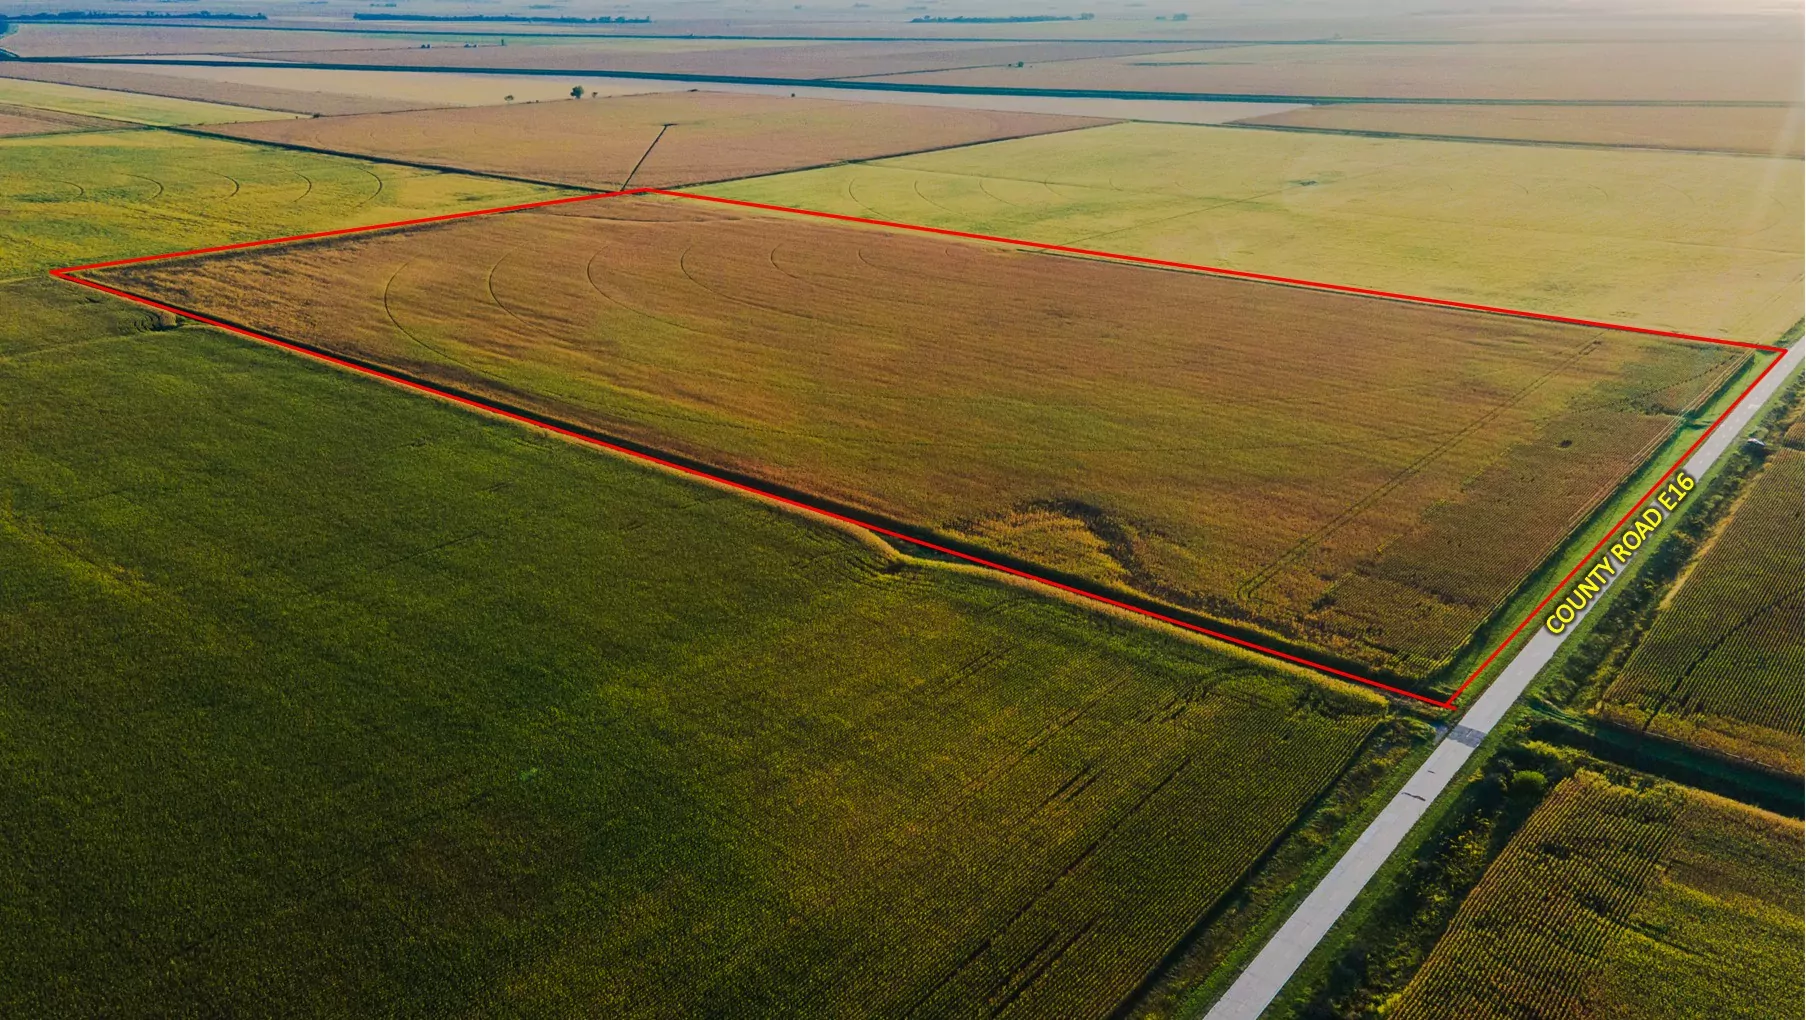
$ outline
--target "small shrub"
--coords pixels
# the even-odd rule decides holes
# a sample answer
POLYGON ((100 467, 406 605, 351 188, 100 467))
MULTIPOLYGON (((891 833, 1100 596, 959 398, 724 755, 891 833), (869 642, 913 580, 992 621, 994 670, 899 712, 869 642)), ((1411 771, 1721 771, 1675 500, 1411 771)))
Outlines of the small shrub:
POLYGON ((1508 788, 1512 797, 1519 799, 1539 798, 1547 791, 1548 781, 1543 773, 1532 770, 1521 770, 1512 774, 1508 788))

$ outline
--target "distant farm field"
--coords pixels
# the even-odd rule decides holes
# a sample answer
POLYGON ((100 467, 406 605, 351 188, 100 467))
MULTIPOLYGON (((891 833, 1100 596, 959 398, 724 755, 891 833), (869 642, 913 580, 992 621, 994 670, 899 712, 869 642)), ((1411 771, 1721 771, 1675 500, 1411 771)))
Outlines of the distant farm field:
POLYGON ((557 195, 553 189, 270 148, 159 131, 133 130, 0 139, 0 206, 10 214, 0 218, 0 280, 103 258, 119 258, 520 202, 557 195))
POLYGON ((411 109, 430 104, 404 102, 367 95, 253 84, 234 78, 212 80, 170 72, 207 69, 158 68, 156 73, 107 65, 71 64, 44 64, 9 61, 0 63, 0 77, 107 88, 151 95, 298 113, 331 115, 411 109))
POLYGON ((1180 125, 1122 124, 712 186, 708 194, 1239 269, 1768 343, 1802 317, 1802 162, 1692 153, 1592 150, 1354 137, 1180 125))
MULTIPOLYGON (((356 114, 464 106, 568 100, 571 87, 582 84, 588 96, 688 90, 691 86, 675 82, 630 81, 583 75, 564 77, 388 71, 347 71, 262 65, 219 67, 158 67, 156 77, 164 83, 183 83, 189 88, 229 94, 242 90, 312 96, 346 97, 363 108, 329 108, 318 111, 330 114, 356 114)), ((111 66, 96 71, 93 65, 31 65, 35 68, 49 67, 60 73, 113 74, 111 66)), ((12 69, 0 66, 1 73, 12 69)))
POLYGON ((1691 39, 1679 46, 1674 39, 1602 42, 1544 41, 1325 45, 1321 43, 1210 48, 1145 55, 1034 62, 1020 68, 1007 65, 890 76, 889 80, 930 84, 1030 88, 1065 88, 1364 97, 1583 100, 1729 101, 1799 103, 1802 62, 1800 27, 1796 20, 1791 30, 1766 39, 1719 40, 1691 39))
POLYGON ((762 478, 1119 589, 1132 590, 1410 677, 1440 666, 1569 530, 1745 358, 1722 347, 1320 293, 773 215, 736 213, 700 201, 638 196, 349 239, 101 271, 105 282, 762 478))
POLYGON ((19 23, 7 37, 6 49, 26 57, 222 54, 227 55, 328 48, 337 49, 392 50, 415 47, 436 37, 249 29, 243 26, 218 26, 171 24, 121 24, 19 23))
POLYGON ((119 123, 92 117, 0 103, 0 136, 10 136, 55 133, 73 131, 119 129, 119 123))
POLYGON ((1665 783, 1632 789, 1583 772, 1557 786, 1467 897, 1454 921, 1405 992, 1388 1006, 1385 1016, 1402 1020, 1659 1017, 1675 1020, 1769 1020, 1797 1013, 1802 994, 1801 822, 1665 783))
POLYGON ((37 81, 0 77, 0 103, 134 123, 160 126, 227 123, 241 121, 292 119, 293 114, 247 107, 37 81))
MULTIPOLYGON (((350 1016, 1101 1017, 1232 890, 1353 762, 1364 762, 1387 710, 1378 697, 1223 653, 983 576, 902 559, 845 530, 613 457, 41 278, 0 285, 0 728, 0 1014, 22 1017, 129 1015, 350 1016)), ((1249 923, 1235 906, 1208 929, 1249 923)))
POLYGON ((1802 107, 1769 107, 1672 106, 1668 107, 1392 105, 1341 104, 1312 107, 1253 118, 1241 123, 1327 130, 1484 138, 1512 141, 1589 144, 1720 151, 1799 157, 1802 153, 1802 107))
POLYGON ((337 152, 379 156, 602 189, 622 187, 629 177, 635 186, 660 186, 711 181, 1100 124, 1099 120, 1051 115, 835 101, 692 91, 508 106, 441 110, 297 121, 285 126, 243 126, 230 131, 239 137, 303 145, 337 152))
POLYGON ((1776 448, 1732 512, 1664 603, 1651 627, 1604 696, 1601 710, 1608 718, 1797 775, 1801 773, 1803 643, 1802 575, 1806 568, 1802 547, 1802 457, 1799 450, 1776 448))
POLYGON ((543 39, 531 47, 482 45, 472 48, 403 49, 381 53, 351 50, 341 53, 321 51, 294 54, 294 59, 401 66, 535 68, 590 72, 621 71, 816 79, 859 77, 991 66, 1038 60, 1089 62, 1091 58, 1155 54, 1184 47, 1184 43, 1123 43, 1070 41, 1008 42, 869 40, 707 40, 683 48, 682 41, 605 39, 572 35, 562 39, 543 39))

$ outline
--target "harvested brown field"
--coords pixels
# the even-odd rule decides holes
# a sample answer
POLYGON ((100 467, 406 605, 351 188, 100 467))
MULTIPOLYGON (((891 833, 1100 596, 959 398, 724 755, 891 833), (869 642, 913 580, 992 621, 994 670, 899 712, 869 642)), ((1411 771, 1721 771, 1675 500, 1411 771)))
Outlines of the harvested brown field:
POLYGON ((72 114, 0 103, 0 136, 15 136, 79 130, 117 130, 120 126, 118 122, 72 114))
POLYGON ((1407 98, 1506 98, 1552 100, 1762 101, 1800 103, 1802 48, 1797 21, 1792 34, 1761 41, 1542 43, 1485 43, 1440 45, 1258 46, 1207 49, 1142 56, 1032 63, 1022 68, 989 68, 897 76, 894 80, 933 84, 1407 98))
POLYGON ((1650 107, 1386 105, 1342 104, 1306 108, 1252 118, 1240 123, 1256 126, 1288 127, 1372 135, 1590 144, 1801 157, 1802 153, 1802 107, 1650 107))
POLYGON ((1099 43, 1077 42, 979 43, 862 41, 726 46, 689 50, 626 49, 616 40, 523 46, 486 44, 471 48, 436 46, 430 49, 413 48, 375 56, 366 50, 269 53, 265 56, 324 62, 373 62, 412 66, 539 68, 584 71, 622 71, 805 78, 857 78, 893 74, 1002 67, 1021 61, 1084 61, 1118 57, 1147 56, 1197 46, 1189 43, 1099 43))
POLYGON ((106 271, 107 282, 874 512, 1116 588, 1143 593, 1410 677, 1441 665, 1593 504, 1607 494, 1741 358, 1711 346, 1233 281, 787 217, 741 214, 686 200, 639 196, 397 232, 106 271))
POLYGON ((620 188, 630 175, 635 186, 670 186, 747 177, 791 169, 1094 126, 1106 121, 1063 116, 833 101, 707 92, 680 92, 496 107, 484 107, 300 121, 286 128, 232 127, 229 132, 239 137, 301 145, 339 153, 383 157, 594 188, 620 188))
POLYGON ((0 63, 0 76, 12 78, 107 89, 198 101, 220 103, 305 114, 338 115, 387 112, 420 108, 424 104, 364 95, 271 87, 89 65, 27 64, 8 60, 0 63))

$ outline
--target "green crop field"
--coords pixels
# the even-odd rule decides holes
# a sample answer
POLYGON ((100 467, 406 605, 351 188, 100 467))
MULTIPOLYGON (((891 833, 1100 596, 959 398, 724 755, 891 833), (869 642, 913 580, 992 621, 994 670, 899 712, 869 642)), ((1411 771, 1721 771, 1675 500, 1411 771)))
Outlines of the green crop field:
POLYGON ((1650 629, 1602 699, 1601 713, 1608 718, 1798 775, 1801 770, 1803 640, 1801 579, 1806 563, 1802 548, 1802 456, 1796 449, 1776 448, 1722 527, 1664 603, 1650 629))
POLYGON ((1105 1014, 1355 759, 1387 711, 1376 696, 1282 672, 966 571, 905 561, 859 537, 747 499, 42 279, 6 284, 0 333, 0 788, 0 1014, 41 1017, 204 1010, 271 1015, 719 1015, 900 1016, 911 1011, 1064 1017, 1105 1014))
MULTIPOLYGON (((527 198, 536 190, 147 131, 0 146, 7 186, 77 175, 68 201, 49 194, 4 225, 9 273, 0 289, 0 735, 0 1015, 42 1017, 113 1015, 886 1015, 1103 1016, 1278 848, 1296 863, 1320 845, 1293 828, 1330 794, 1352 764, 1368 764, 1389 711, 1381 699, 966 570, 906 560, 864 536, 38 276, 42 266, 527 198)), ((1233 909, 1209 929, 1219 955, 1259 916, 1233 909)))
POLYGON ((1801 823, 1664 782, 1632 789, 1583 771, 1555 788, 1466 898, 1448 930, 1405 991, 1384 1009, 1389 1020, 1652 1017, 1680 1020, 1769 1020, 1797 1012, 1802 994, 1801 823))
POLYGON ((1802 164, 1797 160, 1689 153, 1587 150, 1302 134, 1215 127, 1132 123, 853 164, 704 187, 711 194, 812 209, 1675 330, 1767 342, 1801 318, 1802 164))
POLYGON ((491 207, 555 196, 559 192, 534 186, 305 153, 156 130, 131 130, 0 139, 0 209, 0 281, 53 267, 353 225, 378 223, 456 210, 491 207))

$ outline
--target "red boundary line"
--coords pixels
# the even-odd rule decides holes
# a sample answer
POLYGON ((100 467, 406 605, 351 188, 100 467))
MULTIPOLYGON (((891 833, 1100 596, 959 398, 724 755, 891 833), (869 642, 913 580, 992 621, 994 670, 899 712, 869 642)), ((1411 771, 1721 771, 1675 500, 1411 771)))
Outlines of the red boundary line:
MULTIPOLYGON (((1558 582, 1552 586, 1550 592, 1517 626, 1470 674, 1450 696, 1447 703, 1451 708, 1465 691, 1557 596, 1566 591, 1569 584, 1582 568, 1592 563, 1592 559, 1617 533, 1633 515, 1639 513, 1657 490, 1667 483, 1670 479, 1727 417, 1782 360, 1777 357, 1765 367, 1652 485, 1638 499, 1575 566, 1558 582)), ((1764 346, 1765 350, 1785 352, 1786 348, 1773 348, 1764 346)))
POLYGON ((561 197, 525 203, 50 269, 53 277, 194 321, 347 370, 556 434, 595 447, 921 547, 974 564, 1333 676, 1446 710, 1454 710, 1462 693, 1480 676, 1611 537, 1754 389, 1779 360, 1766 367, 1578 564, 1446 700, 1442 701, 1269 647, 854 518, 693 467, 674 462, 466 396, 357 363, 73 275, 80 272, 300 241, 322 239, 639 194, 649 194, 1110 260, 1210 275, 1433 306, 1781 353, 1787 349, 1773 346, 1315 281, 947 229, 652 188, 641 188, 561 197))
POLYGON ((1760 344, 1472 303, 1204 265, 948 229, 774 205, 694 193, 656 189, 644 189, 648 193, 761 210, 980 241, 1186 271, 1208 275, 1279 284, 1321 291, 1377 298, 1431 306, 1655 336, 1770 351, 1786 349, 1760 344))

